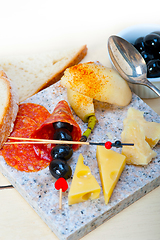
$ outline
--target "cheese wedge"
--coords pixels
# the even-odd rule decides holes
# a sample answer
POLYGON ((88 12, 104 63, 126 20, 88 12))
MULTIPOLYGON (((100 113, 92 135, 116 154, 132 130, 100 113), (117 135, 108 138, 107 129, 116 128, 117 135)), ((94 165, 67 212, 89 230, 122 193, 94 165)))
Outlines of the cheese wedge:
POLYGON ((126 157, 121 154, 118 153, 111 150, 106 149, 104 146, 97 146, 97 150, 96 155, 98 163, 100 175, 103 191, 105 202, 105 204, 108 204, 109 200, 116 185, 121 175, 121 174, 125 167, 126 161, 126 157))
POLYGON ((89 167, 85 165, 84 165, 83 161, 84 159, 82 154, 80 154, 78 160, 76 167, 71 185, 68 196, 68 204, 71 205, 77 203, 86 201, 90 199, 92 200, 98 198, 100 193, 101 189, 97 181, 93 175, 92 175, 89 167))
POLYGON ((150 122, 145 120, 144 116, 144 112, 136 109, 132 107, 131 106, 128 110, 127 114, 127 118, 124 119, 123 123, 125 129, 125 125, 126 127, 128 123, 131 119, 133 120, 137 120, 140 125, 144 130, 145 134, 145 139, 151 147, 152 148, 157 144, 160 139, 160 123, 154 122, 150 122))
POLYGON ((150 146, 146 140, 145 139, 145 131, 142 126, 139 122, 138 120, 129 119, 124 127, 124 128, 121 134, 121 138, 122 142, 130 142, 134 143, 134 146, 132 147, 123 146, 122 150, 122 154, 126 156, 126 162, 127 164, 142 165, 146 165, 158 154, 153 150, 152 150, 150 146))

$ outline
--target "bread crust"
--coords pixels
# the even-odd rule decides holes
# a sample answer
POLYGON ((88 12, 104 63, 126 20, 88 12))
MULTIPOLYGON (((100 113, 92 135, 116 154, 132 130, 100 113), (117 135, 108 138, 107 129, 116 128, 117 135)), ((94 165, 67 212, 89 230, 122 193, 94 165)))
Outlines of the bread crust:
POLYGON ((17 88, 19 96, 19 103, 24 101, 41 90, 53 84, 59 80, 62 76, 66 68, 79 63, 87 54, 87 48, 85 44, 83 46, 65 50, 52 50, 38 53, 19 55, 15 55, 7 56, 3 58, 0 58, 0 68, 6 73, 8 78, 14 83, 17 88))
MULTIPOLYGON (((8 99, 7 104, 6 104, 3 116, 1 116, 0 129, 0 149, 2 148, 8 137, 12 131, 13 129, 15 120, 18 112, 18 108, 19 100, 18 92, 14 84, 9 80, 4 71, 0 71, 0 81, 2 80, 6 82, 8 91, 7 90, 8 97, 7 95, 8 99)), ((0 100, 3 101, 3 100, 4 99, 0 100)))
POLYGON ((35 93, 39 92, 41 90, 46 88, 60 80, 63 75, 65 70, 70 67, 76 65, 87 55, 87 51, 88 51, 87 45, 83 45, 79 51, 77 53, 73 59, 60 70, 62 71, 60 71, 55 74, 37 90, 35 93))

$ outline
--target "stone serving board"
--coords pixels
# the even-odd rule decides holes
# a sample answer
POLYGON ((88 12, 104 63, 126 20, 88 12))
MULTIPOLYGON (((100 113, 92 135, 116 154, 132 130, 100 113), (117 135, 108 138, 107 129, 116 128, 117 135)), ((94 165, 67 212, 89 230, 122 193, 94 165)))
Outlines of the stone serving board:
MULTIPOLYGON (((155 188, 160 185, 160 145, 156 145, 155 150, 158 156, 147 166, 143 167, 128 165, 127 164, 116 186, 108 204, 105 205, 102 189, 100 194, 100 198, 95 200, 89 200, 85 202, 68 206, 68 190, 62 195, 62 210, 59 209, 59 194, 54 185, 56 180, 51 175, 48 167, 45 169, 35 173, 29 173, 21 172, 7 165, 4 159, 0 156, 0 170, 2 173, 13 185, 55 234, 60 240, 75 240, 79 239, 122 210, 155 188)), ((121 139, 121 134, 123 126, 123 120, 126 116, 128 108, 132 106, 139 110, 144 111, 146 120, 151 121, 160 122, 160 117, 147 105, 137 96, 134 93, 131 103, 126 107, 119 107, 108 104, 95 101, 95 112, 98 122, 93 132, 90 136, 89 141, 98 142, 105 142, 109 140, 113 142, 121 139)), ((42 91, 30 98, 24 102, 31 102, 40 104, 47 108, 51 113, 58 102, 64 99, 67 101, 66 91, 59 82, 42 91)), ((90 167, 91 171, 101 186, 96 157, 96 146, 83 145, 75 152, 69 162, 74 174, 74 172, 79 154, 82 153, 84 160, 84 164, 90 167)), ((80 126, 83 133, 87 128, 87 124, 85 124, 73 113, 76 120, 80 126)), ((69 189, 72 180, 70 178, 68 181, 69 189)), ((120 151, 120 149, 114 149, 116 151, 120 151)))

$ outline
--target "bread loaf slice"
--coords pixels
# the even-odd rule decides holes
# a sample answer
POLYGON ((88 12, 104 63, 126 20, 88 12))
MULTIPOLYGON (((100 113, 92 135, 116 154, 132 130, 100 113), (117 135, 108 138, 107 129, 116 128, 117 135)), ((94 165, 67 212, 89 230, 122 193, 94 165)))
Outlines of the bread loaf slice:
POLYGON ((51 85, 59 80, 62 76, 65 69, 69 67, 77 64, 84 58, 87 53, 87 49, 86 45, 77 48, 72 50, 60 51, 52 51, 39 54, 38 53, 34 54, 25 55, 7 56, 0 59, 0 69, 3 69, 9 78, 13 81, 16 86, 18 90, 19 98, 20 103, 25 100, 39 91, 51 85))
POLYGON ((16 118, 18 111, 18 107, 19 99, 18 92, 15 86, 8 78, 4 72, 5 71, 0 71, 0 150, 5 142, 12 131, 14 126, 14 122, 16 118))

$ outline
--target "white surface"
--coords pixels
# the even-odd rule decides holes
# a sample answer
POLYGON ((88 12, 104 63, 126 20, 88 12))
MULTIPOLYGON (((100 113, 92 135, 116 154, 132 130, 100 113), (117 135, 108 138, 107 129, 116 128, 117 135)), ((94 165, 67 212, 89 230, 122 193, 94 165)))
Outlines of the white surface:
POLYGON ((107 2, 104 0, 95 1, 87 0, 76 1, 70 0, 67 1, 63 0, 59 1, 51 0, 30 0, 26 1, 16 0, 1 0, 0 28, 1 30, 0 47, 1 53, 32 50, 43 49, 49 49, 50 47, 66 47, 75 45, 79 43, 88 43, 92 45, 96 42, 100 45, 100 41, 106 41, 109 34, 117 33, 125 27, 135 24, 142 23, 156 23, 160 20, 159 13, 159 7, 155 7, 157 0, 155 1, 153 6, 154 12, 152 17, 152 6, 146 4, 145 1, 139 1, 137 0, 131 3, 124 1, 113 1, 107 2))
MULTIPOLYGON (((52 48, 66 48, 79 44, 87 44, 89 49, 88 54, 85 60, 98 60, 106 65, 110 65, 106 48, 107 39, 111 34, 115 34, 127 27, 135 24, 144 23, 160 24, 159 4, 159 0, 152 2, 134 0, 136 1, 93 1, 81 0, 81 1, 33 0, 24 1, 16 0, 0 0, 0 5, 1 9, 0 16, 0 54, 14 54, 23 52, 45 50, 52 48)), ((113 240, 121 239, 126 240, 159 240, 160 232, 160 187, 153 191, 117 215, 83 238, 86 240, 108 239, 113 240)), ((50 230, 15 189, 9 189, 7 190, 0 190, 0 239, 3 240, 38 240, 58 240, 50 230)), ((8 184, 8 182, 0 173, 0 185, 4 184, 8 184)), ((154 104, 157 108, 159 115, 159 101, 155 99, 154 104)))

